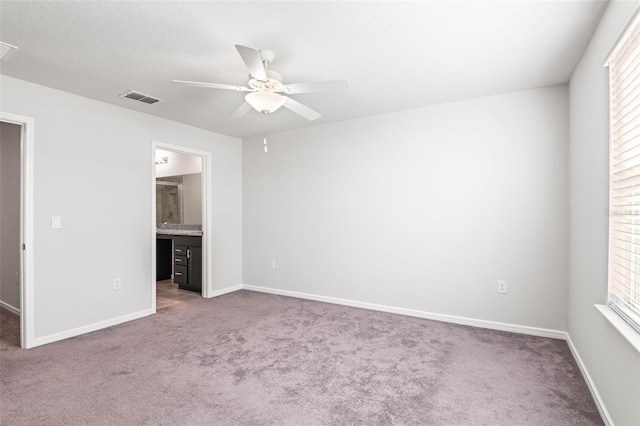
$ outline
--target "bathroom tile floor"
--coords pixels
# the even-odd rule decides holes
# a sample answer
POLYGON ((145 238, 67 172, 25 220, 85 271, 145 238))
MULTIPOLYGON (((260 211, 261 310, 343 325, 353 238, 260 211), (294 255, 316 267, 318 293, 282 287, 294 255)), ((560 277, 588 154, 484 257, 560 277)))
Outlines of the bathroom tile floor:
POLYGON ((0 351, 2 351, 12 347, 20 346, 20 317, 7 309, 0 307, 0 351))
POLYGON ((157 310, 189 300, 196 298, 200 298, 201 294, 196 292, 179 289, 177 284, 173 283, 173 281, 169 279, 169 280, 158 281, 156 284, 156 308, 157 310))

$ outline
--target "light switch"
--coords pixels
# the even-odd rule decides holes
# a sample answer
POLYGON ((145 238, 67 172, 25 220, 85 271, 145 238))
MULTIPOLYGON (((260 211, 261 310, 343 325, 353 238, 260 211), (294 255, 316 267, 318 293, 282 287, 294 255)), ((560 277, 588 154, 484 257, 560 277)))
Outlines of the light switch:
POLYGON ((59 216, 52 216, 51 219, 51 226, 54 230, 55 229, 61 228, 61 217, 59 216))

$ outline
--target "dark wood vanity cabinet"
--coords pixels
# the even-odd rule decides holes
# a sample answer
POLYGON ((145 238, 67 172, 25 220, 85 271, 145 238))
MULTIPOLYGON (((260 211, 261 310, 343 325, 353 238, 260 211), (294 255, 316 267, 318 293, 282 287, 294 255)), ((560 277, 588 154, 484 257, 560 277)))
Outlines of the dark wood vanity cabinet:
POLYGON ((159 281, 171 279, 172 275, 172 240, 171 236, 165 235, 158 235, 156 238, 156 280, 159 281))
POLYGON ((173 236, 174 257, 174 282, 178 284, 180 288, 200 292, 202 291, 202 238, 193 236, 173 236))
POLYGON ((198 292, 202 292, 202 238, 198 236, 185 236, 157 235, 157 280, 166 279, 166 271, 163 270, 164 275, 160 275, 160 264, 162 261, 164 267, 168 263, 171 268, 171 258, 173 262, 173 279, 174 283, 178 284, 179 288, 198 292), (169 257, 166 254, 166 243, 161 243, 161 241, 172 240, 172 252, 169 257), (162 249, 163 254, 159 253, 162 249))
POLYGON ((173 257, 174 265, 173 264, 174 272, 174 277, 173 279, 174 283, 178 284, 180 288, 184 288, 184 287, 189 285, 188 276, 188 250, 187 246, 179 245, 175 244, 174 247, 173 257))
POLYGON ((189 279, 188 288, 194 291, 202 293, 202 246, 189 246, 190 254, 190 258, 188 266, 187 265, 189 279))

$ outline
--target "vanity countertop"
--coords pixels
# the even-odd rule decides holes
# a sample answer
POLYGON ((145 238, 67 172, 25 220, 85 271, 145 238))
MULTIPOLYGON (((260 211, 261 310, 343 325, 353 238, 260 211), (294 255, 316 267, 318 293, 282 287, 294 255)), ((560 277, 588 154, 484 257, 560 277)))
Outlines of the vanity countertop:
POLYGON ((155 234, 164 235, 169 235, 192 236, 202 236, 202 233, 203 234, 201 230, 191 230, 171 229, 158 229, 155 234))
POLYGON ((164 223, 156 226, 156 235, 166 235, 189 236, 202 236, 202 225, 174 224, 170 224, 164 223))

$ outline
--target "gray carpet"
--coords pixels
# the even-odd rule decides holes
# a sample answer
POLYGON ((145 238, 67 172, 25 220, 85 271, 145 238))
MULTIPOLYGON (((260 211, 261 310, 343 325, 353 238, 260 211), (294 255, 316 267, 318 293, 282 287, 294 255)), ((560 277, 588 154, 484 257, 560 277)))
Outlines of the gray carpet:
POLYGON ((0 422, 4 425, 426 425, 586 425, 603 424, 565 341, 487 330, 297 299, 243 291, 213 299, 197 299, 163 309, 154 316, 30 350, 14 348, 0 352, 0 422))

